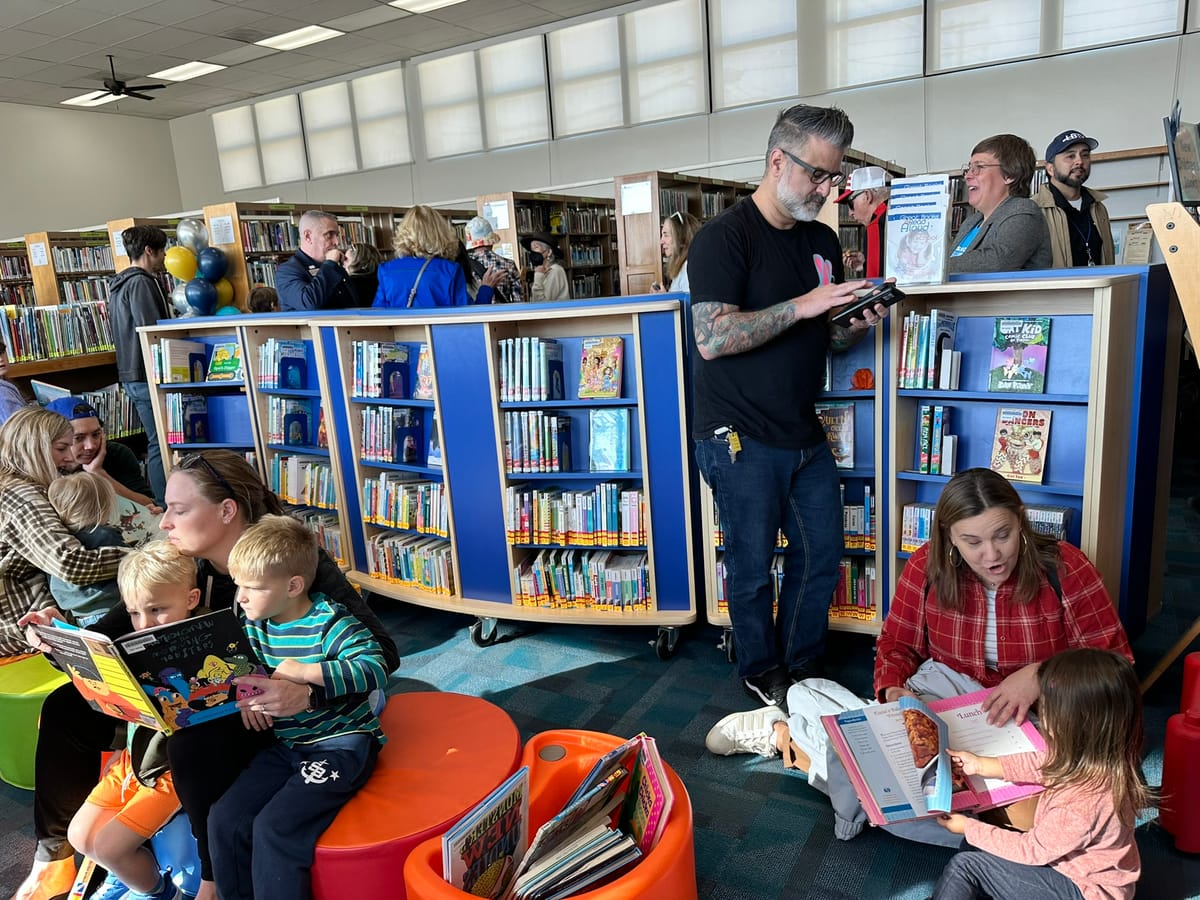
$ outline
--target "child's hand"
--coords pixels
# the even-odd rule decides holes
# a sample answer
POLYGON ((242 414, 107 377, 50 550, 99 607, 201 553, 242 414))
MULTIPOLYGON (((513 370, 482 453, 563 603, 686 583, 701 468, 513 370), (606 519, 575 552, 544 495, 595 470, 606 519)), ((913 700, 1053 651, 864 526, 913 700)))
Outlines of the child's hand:
POLYGON ((984 777, 998 777, 1002 775, 1001 764, 997 758, 981 756, 965 751, 949 748, 948 753, 954 768, 966 775, 976 775, 984 777))
POLYGON ((305 665, 291 659, 285 659, 275 669, 272 677, 298 683, 305 683, 305 665))
POLYGON ((31 611, 22 616, 17 622, 18 626, 23 628, 27 644, 35 651, 46 653, 51 651, 50 646, 43 641, 33 626, 38 625, 48 626, 56 619, 66 621, 58 609, 54 607, 48 607, 43 609, 31 611))
POLYGON ((938 817, 936 821, 944 828, 952 833, 960 835, 964 834, 966 823, 969 818, 961 814, 945 814, 938 817))

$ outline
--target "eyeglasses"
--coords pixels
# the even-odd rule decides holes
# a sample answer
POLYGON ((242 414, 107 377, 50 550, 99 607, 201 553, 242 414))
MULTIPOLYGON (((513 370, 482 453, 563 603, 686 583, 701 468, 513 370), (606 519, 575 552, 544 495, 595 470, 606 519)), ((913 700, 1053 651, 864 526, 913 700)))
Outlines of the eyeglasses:
POLYGON ((1000 163, 990 164, 974 162, 970 162, 961 167, 963 173, 975 176, 980 175, 985 168, 994 167, 1001 167, 1000 163))
POLYGON ((831 172, 812 166, 787 150, 780 148, 782 153, 795 164, 806 170, 812 183, 818 185, 828 182, 833 186, 837 186, 843 183, 847 177, 843 172, 831 172))
POLYGON ((181 458, 176 469, 183 470, 192 469, 199 465, 205 469, 227 493, 230 499, 237 500, 237 494, 231 485, 202 453, 196 452, 181 458))

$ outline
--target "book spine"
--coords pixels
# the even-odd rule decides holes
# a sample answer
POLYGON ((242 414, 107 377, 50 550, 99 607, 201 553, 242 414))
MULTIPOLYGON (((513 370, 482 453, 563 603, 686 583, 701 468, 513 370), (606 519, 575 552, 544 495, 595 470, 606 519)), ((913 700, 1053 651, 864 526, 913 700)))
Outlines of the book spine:
POLYGON ((919 411, 919 450, 917 471, 924 474, 928 474, 930 470, 930 455, 932 431, 932 407, 927 404, 922 404, 919 411))
POLYGON ((942 446, 945 410, 941 404, 933 407, 930 451, 929 470, 930 474, 941 474, 942 446))

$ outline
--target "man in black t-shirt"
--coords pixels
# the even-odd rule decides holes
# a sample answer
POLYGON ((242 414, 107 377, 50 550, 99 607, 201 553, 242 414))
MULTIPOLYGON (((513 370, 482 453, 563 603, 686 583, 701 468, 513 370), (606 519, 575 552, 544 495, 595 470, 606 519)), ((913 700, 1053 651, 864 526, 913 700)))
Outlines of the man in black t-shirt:
POLYGON ((843 526, 838 475, 814 406, 824 379, 826 351, 850 347, 886 313, 881 306, 845 330, 829 323, 829 312, 852 301, 867 281, 843 282, 842 251, 835 231, 815 220, 831 189, 842 182, 841 159, 853 136, 853 126, 842 110, 798 105, 781 112, 769 137, 764 176, 755 192, 708 223, 698 233, 689 252, 692 314, 693 432, 699 469, 714 493, 724 531, 729 607, 739 675, 752 698, 786 709, 786 691, 794 681, 821 673, 828 614, 843 551, 843 526), (777 616, 773 619, 772 563, 778 530, 788 538, 777 616))

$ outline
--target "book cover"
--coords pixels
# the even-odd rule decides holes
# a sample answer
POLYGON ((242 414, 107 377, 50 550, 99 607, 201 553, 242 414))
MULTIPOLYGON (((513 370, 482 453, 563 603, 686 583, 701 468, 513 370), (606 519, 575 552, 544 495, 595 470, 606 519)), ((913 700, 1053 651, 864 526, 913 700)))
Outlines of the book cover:
POLYGON ((103 713, 167 733, 208 720, 237 713, 234 678, 246 674, 268 674, 252 652, 238 615, 230 608, 112 639, 96 632, 70 627, 36 626, 40 636, 50 646, 52 655, 90 704, 103 713))
POLYGON ((1002 316, 994 318, 994 332, 987 390, 994 392, 1040 393, 1044 391, 1046 367, 1051 321, 1049 317, 1002 316))
POLYGON ((207 398, 202 394, 187 394, 180 397, 182 418, 182 443, 204 443, 209 441, 207 398))
POLYGON ((287 399, 283 419, 283 443, 290 446, 312 446, 313 442, 309 427, 312 420, 312 401, 308 399, 287 399))
POLYGON ((957 328, 957 315, 935 308, 930 310, 930 336, 926 369, 926 379, 924 387, 933 388, 940 388, 944 357, 947 352, 952 352, 957 328))
POLYGON ((946 268, 949 201, 947 195, 906 201, 894 196, 887 210, 885 239, 886 243, 885 272, 888 277, 894 277, 899 285, 939 283, 945 280, 946 268))
POLYGON ((667 780, 654 738, 643 735, 630 777, 630 783, 620 815, 621 827, 632 835, 643 854, 650 852, 658 840, 665 827, 673 801, 673 792, 667 780))
POLYGON ((307 381, 307 349, 305 343, 299 340, 280 340, 278 344, 278 377, 276 387, 282 389, 304 389, 307 381))
POLYGON ((629 470, 629 412, 628 408, 589 409, 589 472, 621 472, 629 470))
POLYGON ((1010 480, 1029 483, 1039 483, 1043 482, 1045 461, 1047 456, 1052 411, 1047 409, 998 408, 990 461, 990 467, 1010 480))
POLYGON ((473 896, 499 898, 506 892, 524 855, 528 839, 529 801, 529 768, 523 766, 490 794, 442 837, 444 876, 449 884, 473 896))
POLYGON ((406 345, 398 343, 385 343, 380 345, 379 354, 379 366, 381 390, 379 396, 386 399, 403 399, 408 397, 408 389, 409 351, 406 345))
POLYGON ((1173 143, 1175 163, 1178 174, 1178 195, 1180 202, 1187 204, 1200 204, 1200 125, 1180 121, 1173 143))
POLYGON ((175 338, 164 338, 159 343, 161 363, 161 368, 159 373, 160 383, 174 383, 199 382, 204 380, 206 357, 206 348, 202 342, 175 338))
POLYGON ((418 352, 416 382, 412 390, 412 399, 427 400, 434 400, 434 385, 433 366, 431 349, 428 343, 421 343, 418 352))
POLYGON ((975 776, 954 776, 947 751, 952 747, 991 757, 1046 749, 1045 743, 1032 722, 994 726, 988 724, 981 705, 991 691, 986 690, 925 704, 909 696, 894 702, 821 717, 833 748, 841 759, 870 822, 879 826, 943 813, 988 809, 1039 793, 1043 787, 975 776))
POLYGON ((933 405, 923 404, 918 409, 918 464, 916 468, 918 472, 926 474, 930 473, 930 463, 933 421, 933 405))
POLYGON ((396 408, 393 413, 394 436, 393 447, 393 461, 410 465, 419 465, 421 461, 421 451, 426 449, 421 418, 416 409, 396 408))
POLYGON ((436 412, 432 415, 430 431, 426 460, 426 465, 430 467, 441 467, 443 464, 439 430, 436 412))
POLYGON ((216 343, 212 347, 212 352, 209 358, 206 380, 211 381, 235 381, 243 379, 242 368, 241 347, 238 341, 216 343))
MULTIPOLYGON (((563 353, 563 347, 557 340, 542 339, 542 360, 543 368, 540 395, 541 400, 560 400, 565 399, 563 353)), ((617 381, 619 390, 619 377, 617 381)))
POLYGON ((64 388, 34 379, 30 379, 29 384, 35 399, 41 406, 45 406, 54 400, 72 396, 72 392, 64 388))
POLYGON ((623 358, 623 338, 616 336, 586 338, 582 341, 578 395, 579 399, 615 399, 621 397, 621 389, 623 358))
POLYGON ((850 469, 854 467, 854 451, 855 405, 853 401, 831 401, 814 404, 814 408, 826 434, 828 443, 838 468, 850 469))

